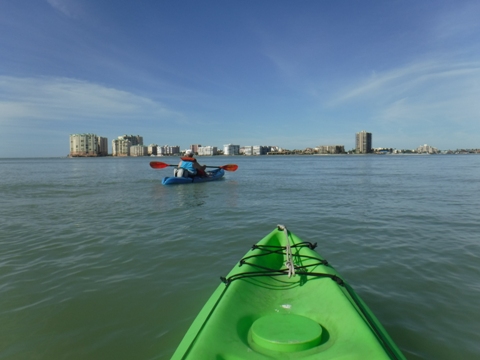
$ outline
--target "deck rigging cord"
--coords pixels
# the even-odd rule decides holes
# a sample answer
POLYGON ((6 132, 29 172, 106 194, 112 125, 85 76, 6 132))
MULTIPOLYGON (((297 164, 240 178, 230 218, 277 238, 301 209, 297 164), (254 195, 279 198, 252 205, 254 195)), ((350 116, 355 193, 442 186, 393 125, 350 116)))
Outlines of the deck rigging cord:
POLYGON ((288 271, 288 277, 290 278, 295 275, 295 267, 292 254, 289 237, 287 228, 283 225, 277 225, 278 229, 283 231, 286 238, 286 249, 285 247, 286 253, 286 259, 285 266, 287 267, 288 271))
POLYGON ((373 320, 369 312, 365 311, 363 303, 348 283, 345 283, 342 278, 334 274, 311 272, 309 268, 314 268, 320 265, 331 267, 327 260, 299 253, 300 248, 308 247, 312 250, 317 247, 317 243, 301 242, 291 245, 288 232, 285 226, 278 225, 278 229, 284 232, 286 239, 286 246, 262 245, 253 245, 251 251, 258 250, 255 254, 243 257, 239 262, 239 266, 246 265, 259 270, 257 271, 248 271, 235 274, 229 277, 220 277, 221 281, 228 287, 230 283, 238 279, 271 276, 283 276, 288 275, 289 278, 296 275, 329 278, 333 280, 349 294, 353 302, 385 349, 393 359, 398 359, 396 353, 391 347, 375 320, 373 320), (267 256, 272 254, 283 255, 285 259, 284 268, 277 269, 264 267, 248 260, 258 257, 267 256), (302 259, 310 259, 309 265, 302 265, 302 259), (297 266, 294 262, 292 248, 295 252, 295 257, 297 260, 297 266), (317 260, 313 262, 310 260, 317 260))
POLYGON ((344 286, 343 280, 338 276, 334 274, 311 272, 308 268, 314 268, 320 265, 329 266, 328 261, 314 257, 300 254, 299 249, 303 247, 307 247, 313 250, 317 245, 316 243, 302 242, 295 244, 290 244, 290 240, 288 231, 286 227, 282 225, 278 225, 278 229, 284 232, 286 239, 286 246, 262 245, 253 245, 251 250, 257 250, 261 251, 244 257, 239 261, 239 266, 248 265, 253 268, 257 269, 257 271, 248 271, 235 274, 229 277, 220 277, 221 281, 228 285, 233 281, 244 278, 268 276, 279 276, 286 275, 290 278, 296 275, 303 275, 317 277, 323 277, 330 278, 336 282, 339 286, 344 286), (280 268, 269 268, 250 261, 252 259, 259 257, 267 256, 274 254, 281 255, 285 258, 284 267, 280 268), (309 265, 299 265, 304 259, 310 259, 309 265), (295 265, 293 251, 291 250, 295 250, 295 257, 297 260, 297 265, 295 265))

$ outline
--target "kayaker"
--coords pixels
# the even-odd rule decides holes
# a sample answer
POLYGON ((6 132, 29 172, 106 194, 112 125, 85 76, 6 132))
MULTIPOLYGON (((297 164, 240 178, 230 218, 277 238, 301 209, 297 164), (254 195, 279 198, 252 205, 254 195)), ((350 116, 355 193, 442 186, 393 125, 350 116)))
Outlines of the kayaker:
MULTIPOLYGON (((178 169, 183 169, 183 171, 187 170, 188 171, 188 175, 192 177, 195 176, 205 177, 207 175, 205 171, 206 166, 205 165, 201 166, 194 157, 193 151, 189 149, 185 152, 185 156, 181 158, 181 160, 179 164, 178 165, 178 169)), ((178 171, 174 174, 178 177, 178 171)), ((179 176, 184 176, 183 174, 179 176)))

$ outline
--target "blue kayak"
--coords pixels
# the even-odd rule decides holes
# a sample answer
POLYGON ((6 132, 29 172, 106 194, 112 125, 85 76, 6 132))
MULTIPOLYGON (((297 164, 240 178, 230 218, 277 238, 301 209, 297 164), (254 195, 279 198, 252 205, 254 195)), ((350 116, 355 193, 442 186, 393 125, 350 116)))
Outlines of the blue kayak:
POLYGON ((162 184, 164 185, 183 184, 187 184, 204 182, 215 181, 220 179, 224 176, 225 172, 223 169, 215 169, 215 170, 207 172, 208 177, 200 177, 196 176, 192 178, 193 177, 166 177, 162 179, 162 184))

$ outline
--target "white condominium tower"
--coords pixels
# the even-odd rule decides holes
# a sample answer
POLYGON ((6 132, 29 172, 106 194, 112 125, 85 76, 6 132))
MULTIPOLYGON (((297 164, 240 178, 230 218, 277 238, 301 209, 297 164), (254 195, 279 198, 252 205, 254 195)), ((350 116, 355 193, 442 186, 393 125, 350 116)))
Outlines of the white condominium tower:
POLYGON ((224 145, 224 155, 239 155, 240 151, 240 146, 238 145, 226 144, 228 145, 224 145))
POLYGON ((70 134, 70 157, 85 157, 108 156, 108 142, 107 138, 98 136, 94 134, 70 134))

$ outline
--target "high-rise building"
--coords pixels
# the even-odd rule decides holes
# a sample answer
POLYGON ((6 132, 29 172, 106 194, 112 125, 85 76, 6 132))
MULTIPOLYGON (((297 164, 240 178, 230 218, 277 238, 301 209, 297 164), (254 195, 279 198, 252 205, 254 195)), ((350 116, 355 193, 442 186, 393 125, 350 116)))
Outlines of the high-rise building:
POLYGON ((158 145, 156 144, 150 144, 148 147, 148 155, 157 155, 157 149, 158 145))
POLYGON ((143 145, 143 137, 138 135, 121 135, 123 136, 119 136, 118 139, 122 139, 130 141, 132 146, 137 145, 143 145))
POLYGON ((196 155, 199 151, 198 149, 202 146, 199 144, 192 144, 194 145, 190 145, 190 150, 192 150, 196 155))
POLYGON ((172 146, 166 145, 164 146, 158 146, 157 149, 157 155, 163 155, 161 156, 170 155, 175 155, 180 154, 180 148, 177 144, 177 146, 172 146))
POLYGON ((364 131, 360 131, 362 132, 356 133, 356 152, 357 154, 361 153, 365 154, 366 153, 371 153, 372 151, 372 134, 368 132, 364 131))
POLYGON ((253 146, 244 146, 243 148, 242 146, 243 152, 243 154, 247 156, 249 156, 253 155, 253 146))
POLYGON ((247 146, 243 147, 243 154, 248 156, 255 155, 265 155, 272 150, 270 146, 255 145, 253 146, 247 146))
POLYGON ((146 156, 148 153, 148 147, 143 145, 132 145, 130 148, 130 156, 146 156))
MULTIPOLYGON (((143 137, 138 135, 123 135, 112 141, 112 156, 131 156, 130 147, 138 145, 143 145, 143 137)), ((135 153, 136 155, 138 151, 136 149, 135 153)))
POLYGON ((240 150, 240 146, 238 145, 226 144, 228 145, 224 145, 224 155, 239 155, 240 150))
POLYGON ((108 154, 108 139, 105 137, 98 137, 98 152, 99 156, 107 156, 108 154))
POLYGON ((417 153, 423 153, 434 154, 438 153, 438 149, 429 145, 426 144, 422 146, 419 146, 416 150, 417 153))
POLYGON ((112 155, 115 156, 130 156, 130 148, 132 145, 130 141, 122 138, 123 137, 119 137, 119 138, 113 140, 112 143, 112 155))
POLYGON ((96 134, 70 134, 70 157, 85 157, 108 156, 108 142, 107 138, 97 136, 96 134))
POLYGON ((198 155, 209 156, 217 155, 217 147, 209 146, 205 146, 201 147, 201 146, 197 148, 198 152, 198 155))

